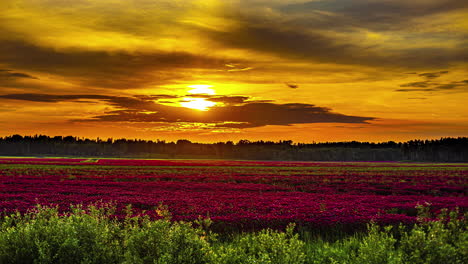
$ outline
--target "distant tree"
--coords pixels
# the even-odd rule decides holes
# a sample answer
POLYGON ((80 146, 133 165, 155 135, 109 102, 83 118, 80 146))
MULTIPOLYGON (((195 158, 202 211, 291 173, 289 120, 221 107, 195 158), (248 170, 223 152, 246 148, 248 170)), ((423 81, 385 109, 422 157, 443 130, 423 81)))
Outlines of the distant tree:
POLYGON ((173 158, 178 156, 189 157, 204 157, 267 160, 306 160, 329 161, 397 161, 401 160, 418 161, 463 162, 468 161, 468 138, 464 137, 454 138, 442 138, 438 140, 413 140, 397 143, 393 141, 375 143, 353 141, 349 142, 299 143, 295 144, 290 140, 282 140, 277 142, 258 140, 260 141, 240 140, 235 144, 231 141, 210 144, 194 143, 186 139, 180 139, 175 143, 162 140, 150 141, 135 139, 95 139, 79 138, 72 136, 59 136, 51 137, 43 135, 23 136, 17 134, 0 138, 0 155, 15 155, 19 156, 32 155, 49 155, 88 156, 139 157, 169 157, 173 158))

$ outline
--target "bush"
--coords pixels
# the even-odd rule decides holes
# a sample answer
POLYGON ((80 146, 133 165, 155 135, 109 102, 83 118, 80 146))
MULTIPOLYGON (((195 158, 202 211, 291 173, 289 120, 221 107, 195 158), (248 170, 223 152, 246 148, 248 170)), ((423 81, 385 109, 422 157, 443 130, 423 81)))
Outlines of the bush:
POLYGON ((401 231, 402 235, 400 248, 402 252, 402 258, 404 263, 413 263, 417 264, 434 263, 468 263, 468 234, 466 228, 466 216, 460 220, 458 210, 453 211, 448 214, 444 209, 438 217, 438 221, 431 220, 426 207, 422 207, 418 209, 423 212, 419 214, 424 216, 419 219, 420 223, 407 232, 401 231))
POLYGON ((105 215, 102 208, 90 207, 87 213, 80 206, 72 208, 71 213, 64 216, 59 215, 57 208, 50 208, 37 206, 35 210, 31 211, 24 215, 17 214, 5 217, 1 223, 0 248, 0 263, 117 263, 122 250, 119 246, 119 227, 105 215))
POLYGON ((246 233, 241 235, 229 244, 220 246, 216 248, 215 253, 212 257, 213 263, 225 264, 258 263, 281 264, 297 264, 304 263, 306 256, 304 250, 305 243, 299 239, 297 234, 293 234, 294 225, 289 225, 285 232, 274 231, 270 229, 266 229, 256 233, 246 233))
POLYGON ((57 208, 39 206, 25 214, 17 213, 0 218, 0 264, 53 263, 119 263, 138 264, 153 263, 157 264, 188 263, 238 264, 242 263, 285 264, 315 263, 326 264, 346 263, 351 264, 381 263, 402 264, 410 263, 439 264, 455 264, 468 263, 468 233, 466 229, 466 215, 462 218, 457 210, 449 213, 445 210, 435 220, 429 213, 428 208, 419 207, 419 222, 411 228, 402 226, 398 228, 386 227, 370 224, 367 233, 358 233, 349 237, 343 237, 333 242, 326 242, 319 238, 310 238, 304 242, 293 230, 295 226, 289 225, 285 232, 267 229, 254 233, 242 233, 230 239, 217 240, 217 235, 209 231, 210 220, 200 220, 193 223, 170 221, 170 216, 166 210, 158 208, 157 213, 164 219, 152 220, 147 216, 132 216, 131 207, 127 211, 127 215, 121 220, 115 219, 115 206, 106 204, 98 206, 90 206, 84 209, 80 206, 71 207, 70 213, 60 214, 57 208))
POLYGON ((401 225, 396 231, 397 239, 393 236, 391 225, 383 228, 375 224, 369 225, 367 234, 357 234, 351 237, 339 240, 332 243, 322 241, 318 239, 307 243, 307 262, 321 264, 345 263, 352 264, 372 263, 411 264, 455 264, 468 263, 468 233, 466 229, 466 223, 467 215, 460 217, 459 211, 455 210, 449 213, 443 209, 436 220, 430 213, 428 205, 424 207, 417 207, 419 222, 410 228, 401 225))
POLYGON ((191 224, 182 222, 176 223, 172 223, 168 220, 159 220, 157 221, 144 221, 142 225, 128 230, 124 245, 125 249, 125 263, 134 264, 153 263, 164 264, 207 263, 210 250, 210 246, 203 235, 202 230, 193 228, 191 224))

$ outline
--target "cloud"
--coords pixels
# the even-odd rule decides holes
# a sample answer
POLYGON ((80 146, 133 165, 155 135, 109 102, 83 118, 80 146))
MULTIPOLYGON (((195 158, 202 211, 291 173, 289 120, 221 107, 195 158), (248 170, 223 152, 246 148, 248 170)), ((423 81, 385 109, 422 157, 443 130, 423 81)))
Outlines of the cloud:
POLYGON ((309 14, 310 19, 315 17, 314 22, 318 24, 323 28, 327 28, 331 27, 343 30, 352 30, 356 28, 365 28, 378 31, 407 29, 407 26, 412 23, 418 18, 465 9, 468 5, 466 1, 452 0, 438 0, 410 1, 390 0, 386 1, 374 0, 355 0, 351 1, 345 0, 321 0, 290 4, 285 4, 278 9, 289 14, 309 14))
POLYGON ((299 87, 297 84, 287 83, 286 82, 286 86, 290 88, 295 89, 299 87))
POLYGON ((394 91, 401 92, 408 92, 419 91, 419 92, 423 91, 424 92, 435 91, 437 90, 430 88, 422 89, 418 89, 414 88, 416 89, 397 89, 394 91))
POLYGON ((21 100, 25 101, 40 102, 54 102, 69 101, 83 99, 109 100, 115 98, 119 98, 117 97, 108 96, 102 95, 57 95, 41 94, 25 93, 23 94, 14 94, 0 95, 0 98, 7 99, 21 100))
POLYGON ((333 113, 330 109, 309 104, 292 103, 288 104, 260 103, 250 103, 240 106, 230 106, 211 110, 212 120, 240 122, 242 127, 248 126, 253 127, 269 125, 287 125, 309 123, 366 123, 374 118, 368 117, 350 116, 337 113, 333 113))
POLYGON ((400 85, 400 87, 418 87, 423 88, 428 87, 431 83, 427 81, 423 81, 421 82, 413 82, 400 85))
MULTIPOLYGON (((178 123, 184 122, 212 124, 217 127, 232 128, 243 128, 273 125, 288 126, 294 124, 317 123, 365 123, 376 118, 370 117, 353 116, 332 112, 330 108, 316 106, 312 104, 291 103, 287 104, 278 104, 267 102, 248 101, 249 97, 235 96, 214 96, 208 100, 222 102, 226 105, 213 107, 208 111, 201 112, 192 109, 161 104, 154 101, 154 97, 123 97, 99 95, 59 95, 37 94, 10 94, 0 96, 0 98, 40 102, 46 102, 75 101, 91 99, 99 100, 118 108, 118 110, 109 111, 89 119, 76 119, 75 122, 133 122, 178 123)), ((163 95, 156 97, 164 99, 163 95)))
POLYGON ((329 108, 319 107, 309 104, 278 104, 262 102, 248 102, 245 97, 213 97, 208 100, 229 103, 225 106, 219 106, 213 107, 208 111, 201 113, 195 110, 182 107, 177 107, 160 104, 154 102, 137 100, 133 98, 116 98, 110 101, 113 105, 127 109, 110 112, 86 121, 141 122, 164 122, 168 123, 187 122, 213 123, 223 127, 237 128, 256 127, 270 125, 289 125, 303 123, 364 123, 375 118, 368 117, 350 116, 331 112, 329 108))
POLYGON ((226 13, 228 17, 238 23, 228 30, 212 30, 208 28, 198 28, 204 37, 219 43, 219 47, 226 48, 244 49, 262 54, 273 55, 280 58, 311 63, 325 63, 385 68, 430 69, 452 66, 458 63, 465 63, 468 59, 468 50, 463 31, 456 34, 446 34, 444 29, 434 32, 433 20, 428 19, 428 16, 435 15, 450 17, 451 12, 466 12, 467 4, 457 0, 402 1, 398 0, 381 1, 369 0, 350 1, 346 0, 308 1, 306 2, 288 1, 272 4, 241 4, 241 8, 226 13))
POLYGON ((155 122, 172 123, 189 122, 215 124, 217 127, 234 128, 244 128, 257 127, 269 125, 275 125, 288 126, 293 124, 316 123, 366 123, 374 118, 368 117, 350 116, 331 112, 329 109, 315 106, 310 104, 284 104, 262 103, 249 103, 238 106, 214 107, 208 111, 201 113, 191 109, 185 108, 160 105, 155 104, 148 104, 145 110, 121 110, 109 112, 103 115, 97 116, 91 119, 77 120, 78 121, 95 121, 118 122, 155 122))
POLYGON ((435 87, 436 90, 448 90, 460 87, 461 86, 463 85, 455 82, 453 82, 451 83, 438 85, 436 86, 435 87))
POLYGON ((325 33, 321 30, 310 30, 306 28, 290 26, 285 22, 281 23, 273 20, 264 20, 254 17, 243 17, 238 27, 228 31, 218 31, 203 29, 207 37, 220 43, 224 47, 245 49, 268 54, 287 59, 311 63, 327 63, 364 66, 383 67, 413 68, 418 69, 448 67, 457 63, 465 63, 468 59, 468 49, 465 45, 449 48, 441 46, 423 46, 415 48, 410 46, 395 45, 389 47, 367 43, 360 43, 359 38, 340 34, 325 33))
POLYGON ((370 1, 366 0, 348 1, 344 0, 322 1, 277 1, 273 2, 255 1, 247 4, 242 1, 214 1, 209 4, 201 4, 196 1, 184 1, 180 2, 141 0, 127 2, 115 1, 111 4, 83 1, 48 0, 19 6, 17 11, 10 3, 3 4, 7 14, 0 22, 0 31, 9 31, 0 40, 0 63, 25 72, 45 73, 52 79, 57 75, 70 84, 81 87, 127 89, 185 82, 201 76, 222 81, 254 81, 263 76, 268 76, 258 82, 272 82, 268 71, 258 65, 276 64, 285 73, 292 69, 290 61, 310 64, 323 63, 378 67, 432 68, 467 62, 468 58, 468 47, 459 43, 464 37, 459 34, 451 34, 449 45, 439 45, 443 40, 419 44, 426 36, 415 34, 419 43, 410 45, 414 39, 406 39, 398 33, 392 35, 385 45, 361 41, 362 28, 380 28, 384 24, 393 25, 419 17, 458 10, 466 6, 465 1, 444 0, 436 1, 370 1), (266 63, 263 57, 264 54, 276 56, 266 63), (44 17, 44 23, 36 23, 35 17, 44 17), (38 28, 26 25, 41 24, 38 28), (58 39, 57 45, 49 39, 58 39))
POLYGON ((441 75, 448 74, 450 71, 442 71, 432 72, 418 73, 410 73, 426 79, 423 81, 406 83, 399 86, 406 89, 400 89, 394 90, 400 92, 411 92, 415 91, 424 92, 431 92, 448 90, 460 92, 468 90, 468 80, 455 81, 447 82, 442 82, 437 80, 441 75))
POLYGON ((441 75, 449 73, 449 71, 441 71, 437 72, 432 72, 417 74, 422 77, 426 77, 428 79, 434 79, 440 77, 441 75))
POLYGON ((37 77, 24 73, 19 72, 15 72, 11 70, 5 69, 0 69, 0 79, 3 78, 21 78, 34 79, 38 79, 37 77))
POLYGON ((245 96, 211 96, 213 97, 208 97, 209 101, 217 102, 222 103, 226 105, 236 105, 244 103, 249 100, 249 97, 245 96))
POLYGON ((174 95, 159 94, 157 95, 135 95, 134 97, 144 100, 154 100, 167 99, 171 99, 180 98, 180 96, 174 95))
POLYGON ((427 92, 440 91, 444 91, 449 90, 459 92, 467 91, 468 89, 468 84, 467 80, 462 80, 464 81, 454 81, 446 83, 434 82, 427 81, 421 82, 416 82, 404 84, 400 85, 400 87, 413 87, 415 88, 405 89, 398 89, 394 91, 403 92, 407 92, 420 91, 427 92))
MULTIPOLYGON (((193 54, 188 52, 142 51, 135 52, 117 51, 99 51, 75 49, 55 49, 37 46, 32 44, 16 41, 0 41, 0 64, 5 64, 15 68, 57 75, 65 77, 70 81, 83 85, 108 88, 136 88, 151 84, 162 84, 191 79, 190 69, 209 70, 222 69, 229 60, 212 56, 208 54, 193 54)), ((23 74, 16 76, 26 78, 23 74)))

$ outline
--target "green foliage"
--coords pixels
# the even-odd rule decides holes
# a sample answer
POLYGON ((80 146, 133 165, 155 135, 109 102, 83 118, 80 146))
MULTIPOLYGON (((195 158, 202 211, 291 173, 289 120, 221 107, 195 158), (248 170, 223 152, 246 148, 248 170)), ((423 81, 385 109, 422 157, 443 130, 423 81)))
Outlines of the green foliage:
POLYGON ((314 241, 309 241, 307 244, 307 263, 317 264, 355 263, 353 261, 356 256, 356 252, 359 246, 359 241, 356 239, 345 239, 337 241, 333 243, 325 242, 319 239, 314 241))
POLYGON ((417 207, 419 223, 410 228, 401 225, 396 233, 400 239, 393 237, 392 226, 382 228, 375 224, 369 225, 367 234, 357 234, 357 235, 331 243, 318 240, 307 243, 307 263, 317 263, 332 264, 337 263, 362 264, 366 263, 417 264, 455 264, 468 263, 468 233, 466 227, 466 221, 468 214, 461 218, 458 209, 449 213, 443 209, 436 220, 430 213, 429 205, 417 207))
POLYGON ((467 214, 460 220, 458 210, 448 213, 444 209, 438 217, 439 222, 431 219, 427 209, 419 208, 423 213, 419 219, 420 223, 416 225, 408 232, 402 231, 401 245, 402 257, 404 263, 424 264, 429 263, 468 263, 468 235, 466 227, 467 214))
POLYGON ((203 231, 200 229, 193 228, 191 224, 182 222, 172 223, 168 220, 164 219, 163 220, 153 221, 145 220, 140 225, 127 230, 124 247, 126 248, 125 257, 125 263, 133 264, 154 263, 160 264, 171 263, 177 264, 194 263, 206 263, 208 260, 208 254, 210 246, 203 236, 203 231))
POLYGON ((115 206, 107 204, 84 208, 78 205, 71 208, 70 213, 60 214, 57 208, 52 208, 39 206, 24 215, 17 213, 0 218, 0 263, 35 263, 153 263, 157 264, 176 263, 195 263, 232 264, 250 263, 281 264, 318 263, 322 264, 347 263, 351 264, 382 263, 401 264, 412 263, 445 264, 468 263, 468 233, 466 229, 467 214, 463 218, 458 210, 448 212, 444 209, 436 220, 430 213, 428 206, 418 208, 419 212, 418 224, 411 227, 381 227, 375 224, 369 224, 367 233, 360 233, 331 242, 327 242, 317 238, 300 239, 292 224, 284 232, 267 229, 253 233, 242 233, 228 239, 218 240, 218 235, 209 231, 211 220, 201 219, 193 223, 181 222, 172 222, 166 207, 161 205, 155 210, 163 219, 153 221, 146 216, 133 215, 130 205, 123 220, 115 220, 115 206))
POLYGON ((356 262, 364 264, 383 263, 399 263, 400 256, 399 252, 395 250, 395 246, 396 240, 390 233, 392 226, 385 227, 383 230, 378 226, 374 224, 369 227, 369 231, 368 235, 363 237, 359 244, 358 251, 356 257, 356 262))
POLYGON ((309 263, 356 263, 363 264, 386 263, 398 263, 400 253, 395 248, 396 239, 391 234, 391 226, 383 228, 375 224, 370 224, 368 228, 369 230, 365 236, 358 235, 332 243, 322 242, 319 241, 312 244, 313 246, 309 248, 309 263))
POLYGON ((57 208, 48 208, 37 206, 36 209, 24 215, 17 214, 5 217, 1 223, 0 244, 0 263, 117 263, 120 252, 118 231, 120 231, 117 225, 107 217, 104 207, 98 209, 92 205, 86 213, 80 206, 73 207, 71 213, 63 216, 59 215, 57 208))
POLYGON ((212 256, 213 263, 239 264, 244 263, 292 264, 296 264, 305 263, 306 256, 304 250, 305 243, 299 239, 297 234, 293 234, 294 225, 289 225, 285 232, 281 232, 268 229, 263 230, 257 233, 250 233, 242 234, 231 242, 225 245, 221 245, 215 248, 215 252, 212 256))

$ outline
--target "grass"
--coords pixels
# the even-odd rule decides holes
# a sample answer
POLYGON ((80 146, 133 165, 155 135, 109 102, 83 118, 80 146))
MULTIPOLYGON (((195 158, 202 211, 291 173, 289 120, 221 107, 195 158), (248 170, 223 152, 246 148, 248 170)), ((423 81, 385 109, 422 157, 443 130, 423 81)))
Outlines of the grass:
POLYGON ((211 220, 203 219, 193 222, 174 222, 170 220, 170 215, 162 206, 156 210, 163 219, 151 220, 147 216, 135 215, 129 207, 125 216, 116 219, 114 205, 105 204, 97 206, 72 206, 69 213, 61 213, 55 208, 39 206, 25 214, 16 213, 0 217, 0 263, 132 263, 155 263, 159 264, 172 263, 211 263, 215 264, 260 263, 296 264, 305 263, 347 263, 351 264, 380 263, 438 263, 468 263, 468 233, 466 229, 466 214, 462 218, 457 211, 450 212, 444 211, 438 216, 438 221, 433 221, 426 208, 419 207, 419 223, 411 227, 401 226, 380 226, 369 223, 367 231, 326 240, 305 231, 297 232, 292 224, 282 231, 268 229, 249 233, 219 234, 210 231, 211 220))

